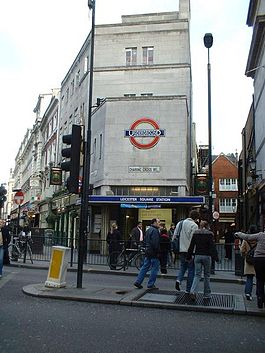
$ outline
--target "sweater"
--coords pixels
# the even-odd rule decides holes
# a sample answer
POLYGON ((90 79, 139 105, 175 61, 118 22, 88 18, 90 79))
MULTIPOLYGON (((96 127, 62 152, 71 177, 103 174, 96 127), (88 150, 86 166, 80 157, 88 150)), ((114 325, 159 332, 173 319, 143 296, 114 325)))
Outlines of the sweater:
POLYGON ((234 234, 243 240, 247 240, 251 241, 255 240, 257 241, 257 245, 254 253, 254 257, 265 257, 265 232, 261 232, 253 234, 249 234, 240 232, 238 232, 234 234))
POLYGON ((209 256, 213 257, 214 260, 218 262, 219 260, 214 241, 214 236, 212 232, 207 229, 199 229, 194 232, 188 251, 187 258, 188 260, 191 259, 195 247, 195 255, 202 255, 209 256))
MULTIPOLYGON (((198 226, 193 219, 189 218, 188 218, 183 221, 179 239, 180 245, 180 252, 184 253, 187 252, 190 245, 190 244, 194 231, 198 229, 198 226)), ((180 222, 179 222, 176 227, 174 233, 173 239, 175 238, 178 231, 178 227, 180 226, 180 222)))

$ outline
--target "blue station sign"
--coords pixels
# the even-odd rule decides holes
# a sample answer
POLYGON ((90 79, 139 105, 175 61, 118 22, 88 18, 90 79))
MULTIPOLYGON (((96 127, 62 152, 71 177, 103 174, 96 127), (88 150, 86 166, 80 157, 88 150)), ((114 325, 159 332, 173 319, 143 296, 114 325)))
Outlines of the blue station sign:
POLYGON ((90 203, 106 203, 127 204, 125 203, 134 204, 196 204, 200 205, 205 203, 205 198, 202 196, 186 196, 182 197, 160 196, 155 196, 151 197, 147 196, 106 196, 96 195, 92 195, 88 197, 90 203))

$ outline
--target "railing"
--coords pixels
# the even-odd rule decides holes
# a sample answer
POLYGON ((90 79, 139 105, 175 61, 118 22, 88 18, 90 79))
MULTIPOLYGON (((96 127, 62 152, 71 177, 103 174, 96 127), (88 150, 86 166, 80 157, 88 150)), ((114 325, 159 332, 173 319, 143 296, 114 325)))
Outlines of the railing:
MULTIPOLYGON (((32 250, 32 255, 33 261, 43 261, 50 262, 52 246, 56 245, 65 246, 70 248, 70 265, 71 267, 77 264, 78 260, 78 240, 74 238, 68 238, 59 233, 58 237, 51 233, 49 235, 45 234, 45 236, 32 236, 33 242, 31 246, 32 250)), ((107 266, 108 246, 106 240, 89 238, 87 241, 87 250, 85 255, 84 262, 89 265, 103 265, 107 266)), ((215 264, 215 271, 235 271, 235 266, 236 258, 240 256, 238 250, 234 250, 234 244, 227 244, 217 243, 216 245, 220 262, 215 264)), ((168 267, 177 269, 179 266, 178 256, 176 256, 176 262, 173 261, 169 255, 169 262, 168 267)), ((174 253, 172 257, 174 258, 174 253)))

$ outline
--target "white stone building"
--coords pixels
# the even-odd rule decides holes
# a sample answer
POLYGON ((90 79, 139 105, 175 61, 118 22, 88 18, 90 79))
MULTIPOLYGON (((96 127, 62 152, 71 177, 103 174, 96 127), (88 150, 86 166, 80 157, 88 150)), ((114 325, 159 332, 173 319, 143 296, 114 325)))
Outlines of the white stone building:
MULTIPOLYGON (((144 220, 147 225, 151 218, 158 217, 166 221, 168 228, 172 221, 184 216, 191 204, 201 204, 203 198, 196 199, 192 197, 192 159, 195 150, 191 109, 192 89, 189 28, 190 20, 189 0, 180 0, 179 11, 174 12, 123 16, 121 24, 97 25, 95 31, 95 45, 93 105, 96 106, 97 98, 101 99, 101 105, 94 108, 92 119, 91 166, 90 182, 93 186, 91 225, 93 234, 101 231, 105 236, 111 220, 117 220, 126 238, 130 228, 139 220, 144 220), (131 209, 124 209, 123 200, 126 208, 131 205, 131 209), (157 209, 152 209, 157 204, 157 209)), ((62 147, 62 135, 69 133, 73 123, 84 125, 86 132, 87 118, 90 38, 89 35, 61 84, 61 92, 59 134, 59 151, 62 147)), ((76 198, 67 199, 65 195, 54 198, 53 209, 60 209, 60 227, 62 233, 69 234, 73 221, 69 215, 75 211, 76 198)))

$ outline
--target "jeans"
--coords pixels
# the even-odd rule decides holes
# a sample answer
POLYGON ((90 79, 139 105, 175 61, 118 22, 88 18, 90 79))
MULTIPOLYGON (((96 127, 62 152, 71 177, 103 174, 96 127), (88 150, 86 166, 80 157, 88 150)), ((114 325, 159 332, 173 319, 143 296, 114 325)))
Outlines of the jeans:
POLYGON ((3 263, 4 250, 3 246, 0 246, 0 275, 2 275, 3 263))
POLYGON ((210 282, 211 262, 211 257, 206 255, 195 255, 195 260, 194 258, 195 266, 195 275, 191 289, 191 293, 196 293, 201 277, 202 272, 202 268, 204 268, 204 296, 206 296, 210 295, 211 291, 210 286, 210 282))
POLYGON ((265 293, 264 289, 265 283, 265 257, 254 257, 254 266, 256 274, 256 291, 257 297, 262 297, 265 302, 265 293))
POLYGON ((158 258, 151 258, 145 257, 144 262, 141 268, 137 277, 136 282, 140 284, 142 283, 144 279, 146 274, 150 268, 151 265, 151 270, 149 278, 147 285, 148 288, 153 286, 155 283, 159 269, 159 265, 160 263, 158 258))
POLYGON ((187 260, 186 262, 186 257, 187 253, 180 253, 180 267, 179 272, 177 278, 177 280, 181 283, 187 270, 188 270, 188 274, 186 287, 186 291, 189 292, 190 292, 194 277, 194 262, 193 260, 189 262, 187 260))
POLYGON ((246 277, 245 291, 245 295, 246 294, 252 295, 253 283, 254 275, 252 274, 247 274, 246 277))

